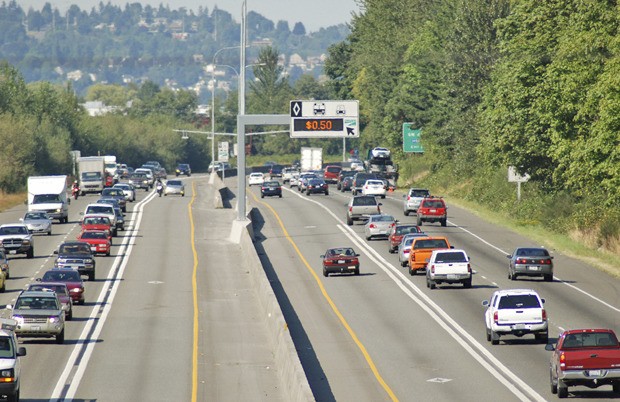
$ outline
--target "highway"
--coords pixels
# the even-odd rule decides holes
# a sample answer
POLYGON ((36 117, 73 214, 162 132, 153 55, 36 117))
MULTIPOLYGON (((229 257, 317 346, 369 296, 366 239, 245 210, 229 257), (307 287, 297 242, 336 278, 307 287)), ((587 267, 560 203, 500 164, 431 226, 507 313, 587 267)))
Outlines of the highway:
MULTIPOLYGON (((341 193, 332 188, 329 196, 301 194, 284 186, 283 198, 260 198, 259 187, 252 187, 249 197, 252 204, 258 208, 255 230, 260 241, 258 246, 265 268, 277 292, 315 396, 319 400, 352 400, 361 401, 394 400, 475 401, 544 400, 556 398, 550 393, 548 365, 550 354, 530 335, 522 338, 502 337, 499 345, 493 347, 485 338, 482 301, 489 298, 495 289, 533 288, 546 300, 545 307, 549 317, 551 341, 563 329, 589 327, 609 327, 618 330, 620 301, 618 281, 586 264, 554 252, 555 278, 551 284, 535 278, 510 281, 507 277, 507 256, 518 246, 541 246, 517 234, 488 223, 471 213, 449 205, 447 228, 436 224, 424 224, 423 231, 435 235, 446 235, 454 246, 468 251, 475 272, 472 289, 464 289, 460 286, 441 285, 435 290, 427 289, 423 275, 411 277, 399 264, 397 255, 388 253, 386 240, 364 240, 362 223, 347 227, 345 217, 346 205, 351 193, 341 193), (333 275, 327 278, 322 277, 320 256, 328 247, 351 246, 360 254, 361 276, 333 275)), ((395 192, 382 201, 382 212, 394 215, 402 222, 414 222, 415 218, 403 216, 401 193, 395 192)), ((580 397, 613 398, 610 386, 594 390, 572 387, 569 392, 580 397)))
MULTIPOLYGON (((467 249, 475 272, 472 289, 446 285, 433 290, 426 288, 423 275, 412 277, 400 266, 396 255, 388 253, 386 240, 365 241, 361 223, 347 227, 344 208, 351 194, 331 190, 330 195, 305 196, 285 187, 283 198, 260 198, 258 187, 248 190, 249 205, 256 207, 253 217, 257 251, 280 303, 315 398, 320 401, 376 401, 385 400, 480 401, 543 400, 556 399, 549 391, 548 369, 549 353, 532 337, 503 337, 496 347, 486 341, 481 303, 497 288, 534 288, 546 300, 551 340, 563 329, 586 327, 618 328, 620 300, 618 281, 580 261, 555 252, 555 280, 548 284, 537 278, 511 281, 507 278, 507 255, 517 246, 537 244, 503 228, 488 223, 473 214, 448 204, 448 227, 428 223, 422 227, 426 233, 447 235, 454 247, 467 249), (361 254, 361 275, 322 276, 320 255, 329 247, 351 246, 361 254)), ((222 211, 217 219, 212 213, 212 195, 203 175, 186 180, 188 197, 160 197, 140 190, 137 202, 128 204, 126 231, 115 240, 111 257, 97 257, 97 281, 86 283, 86 305, 74 307, 74 320, 67 323, 65 345, 56 345, 52 339, 21 339, 29 354, 23 359, 22 400, 168 401, 173 400, 287 400, 279 389, 275 366, 257 307, 251 298, 243 267, 231 272, 221 270, 235 265, 238 250, 226 242, 222 219, 234 220, 234 210, 222 211), (193 270, 198 267, 197 301, 193 287, 193 270), (249 320, 247 328, 232 321, 237 315, 249 320), (195 224, 195 253, 192 243, 191 209, 195 224), (194 317, 194 302, 200 306, 200 316, 194 317), (198 368, 191 362, 198 350, 198 368), (196 322, 200 322, 200 331, 194 339, 196 322)), ((55 224, 53 236, 36 236, 34 260, 19 255, 10 261, 11 279, 7 281, 7 291, 0 295, 0 304, 11 304, 20 290, 53 266, 53 250, 65 239, 73 239, 78 232, 79 211, 99 197, 94 195, 71 201, 69 224, 55 224)), ((382 212, 392 214, 403 222, 414 222, 414 217, 403 217, 401 194, 392 193, 383 201, 382 212)), ((570 388, 573 397, 608 399, 616 397, 608 386, 595 390, 570 388)), ((24 204, 0 214, 1 223, 16 222, 26 209, 24 204)), ((235 193, 236 177, 225 181, 235 193)))

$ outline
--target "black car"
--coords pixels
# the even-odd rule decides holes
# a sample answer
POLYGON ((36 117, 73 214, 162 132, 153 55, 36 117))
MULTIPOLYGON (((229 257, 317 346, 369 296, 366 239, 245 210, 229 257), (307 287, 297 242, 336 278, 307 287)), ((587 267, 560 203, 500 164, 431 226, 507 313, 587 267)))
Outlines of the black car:
MULTIPOLYGON (((357 173, 356 171, 348 170, 341 170, 338 176, 337 183, 337 189, 341 191, 342 183, 347 177, 351 177, 351 178, 357 173)), ((347 189, 350 190, 350 189, 351 188, 347 189)))
POLYGON ((329 194, 329 190, 328 185, 325 181, 325 180, 317 178, 312 178, 314 179, 309 179, 306 189, 306 194, 308 195, 316 193, 323 193, 327 196, 329 194))
POLYGON ((175 172, 177 177, 180 175, 192 176, 191 175, 191 169, 189 164, 181 163, 182 164, 178 164, 178 165, 175 172))
POLYGON ((261 186, 261 198, 264 198, 266 196, 277 196, 281 198, 282 196, 282 189, 280 183, 277 181, 265 181, 261 186))
POLYGON ((61 244, 58 249, 53 252, 58 255, 54 265, 55 268, 69 268, 76 269, 80 275, 88 275, 89 281, 93 281, 95 277, 95 259, 90 247, 87 243, 76 241, 68 241, 61 244))
POLYGON ((351 191, 353 181, 353 177, 351 176, 346 176, 339 185, 340 185, 340 191, 343 192, 347 191, 351 191))
POLYGON ((116 199, 118 202, 118 204, 122 211, 125 212, 127 211, 126 206, 126 200, 125 195, 123 190, 118 188, 104 188, 101 194, 101 198, 110 199, 116 199))

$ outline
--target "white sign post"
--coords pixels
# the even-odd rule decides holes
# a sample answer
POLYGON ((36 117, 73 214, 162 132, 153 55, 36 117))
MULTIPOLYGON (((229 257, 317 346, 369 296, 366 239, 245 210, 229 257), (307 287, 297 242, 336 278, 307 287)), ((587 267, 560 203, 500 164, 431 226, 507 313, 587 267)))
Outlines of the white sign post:
MULTIPOLYGON (((218 142, 218 161, 223 162, 228 162, 229 160, 229 142, 225 141, 226 142, 218 142)), ((223 164, 222 166, 222 180, 224 180, 225 176, 225 168, 223 164)))
POLYGON ((290 103, 291 128, 290 129, 290 138, 359 138, 359 102, 356 100, 329 100, 301 101, 297 100, 290 103))
POLYGON ((517 172, 516 168, 513 166, 509 166, 508 169, 508 181, 511 182, 516 182, 517 184, 517 199, 519 203, 521 199, 521 183, 527 182, 530 178, 529 174, 519 175, 517 172))

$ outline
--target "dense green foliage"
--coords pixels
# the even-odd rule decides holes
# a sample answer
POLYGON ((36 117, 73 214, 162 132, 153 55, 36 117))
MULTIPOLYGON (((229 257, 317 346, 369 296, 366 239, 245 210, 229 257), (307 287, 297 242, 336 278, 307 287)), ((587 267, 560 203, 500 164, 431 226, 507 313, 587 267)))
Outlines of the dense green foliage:
POLYGON ((586 231, 596 233, 597 246, 620 247, 620 91, 618 77, 620 52, 619 11, 615 2, 596 0, 519 0, 361 0, 362 13, 354 18, 348 40, 332 46, 325 70, 332 80, 327 86, 340 96, 359 99, 364 126, 362 147, 387 146, 394 150, 403 168, 402 185, 421 181, 439 190, 493 205, 523 222, 543 224, 565 233, 586 231), (404 155, 402 151, 402 126, 403 122, 412 122, 423 130, 424 155, 404 155), (507 166, 516 166, 519 173, 531 175, 530 181, 524 185, 523 201, 519 204, 515 200, 514 185, 506 181, 507 166))
MULTIPOLYGON (((175 9, 162 5, 158 7, 129 2, 123 7, 104 2, 88 11, 74 4, 64 13, 46 3, 39 9, 24 10, 15 0, 0 3, 0 60, 7 61, 19 69, 27 82, 44 81, 61 84, 67 79, 66 73, 80 70, 84 75, 75 77, 74 88, 81 95, 94 83, 122 84, 127 76, 139 82, 143 76, 163 87, 167 78, 182 88, 196 84, 204 74, 203 65, 211 62, 214 52, 224 47, 238 45, 240 24, 227 12, 216 7, 211 10, 202 7, 195 13, 184 8, 175 9)), ((247 21, 249 42, 268 40, 288 57, 296 53, 304 58, 321 56, 330 44, 343 40, 349 32, 345 25, 323 28, 316 32, 307 32, 302 22, 296 22, 291 30, 285 20, 275 24, 258 13, 249 11, 247 21)), ((218 58, 218 63, 239 66, 238 57, 235 52, 224 52, 218 58)), ((259 45, 248 48, 249 59, 257 57, 259 45)), ((318 76, 321 70, 319 66, 313 73, 318 76)))

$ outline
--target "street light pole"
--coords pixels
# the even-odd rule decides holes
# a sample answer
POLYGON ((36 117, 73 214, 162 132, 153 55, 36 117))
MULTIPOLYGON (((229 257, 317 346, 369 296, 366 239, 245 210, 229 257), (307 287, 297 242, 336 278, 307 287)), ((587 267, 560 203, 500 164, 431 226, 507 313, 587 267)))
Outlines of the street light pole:
MULTIPOLYGON (((239 194, 237 206, 237 221, 246 221, 246 190, 245 147, 245 130, 241 128, 238 123, 237 149, 238 159, 237 173, 238 177, 238 192, 239 194)), ((239 116, 245 116, 245 87, 246 35, 246 24, 247 0, 244 0, 242 7, 241 26, 240 60, 239 99, 239 116)))

